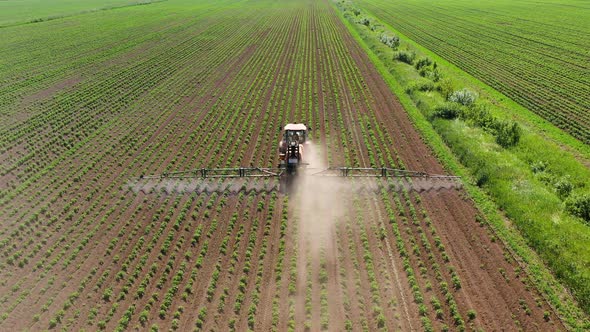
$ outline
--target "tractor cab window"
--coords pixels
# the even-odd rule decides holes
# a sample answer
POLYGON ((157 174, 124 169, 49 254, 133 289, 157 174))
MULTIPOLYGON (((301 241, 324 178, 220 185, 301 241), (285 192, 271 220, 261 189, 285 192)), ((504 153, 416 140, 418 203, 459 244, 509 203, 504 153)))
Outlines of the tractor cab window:
POLYGON ((292 142, 296 142, 300 144, 305 142, 305 131, 302 130, 298 131, 292 130, 290 130, 286 132, 286 138, 287 142, 291 143, 292 142))
POLYGON ((294 137, 299 143, 303 143, 305 140, 305 135, 304 131, 295 131, 294 136, 294 137))

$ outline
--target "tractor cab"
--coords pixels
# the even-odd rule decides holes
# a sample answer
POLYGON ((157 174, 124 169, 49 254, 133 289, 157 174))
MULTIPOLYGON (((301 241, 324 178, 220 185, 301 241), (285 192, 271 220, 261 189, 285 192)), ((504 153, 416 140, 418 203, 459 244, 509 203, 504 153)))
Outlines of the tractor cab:
POLYGON ((303 124, 287 124, 284 128, 284 140, 287 145, 290 146, 294 144, 305 144, 307 140, 307 127, 303 124))
POLYGON ((303 145, 309 142, 307 135, 307 127, 303 124, 287 124, 284 128, 283 138, 279 144, 279 161, 280 166, 285 166, 289 169, 302 163, 303 157, 303 145))

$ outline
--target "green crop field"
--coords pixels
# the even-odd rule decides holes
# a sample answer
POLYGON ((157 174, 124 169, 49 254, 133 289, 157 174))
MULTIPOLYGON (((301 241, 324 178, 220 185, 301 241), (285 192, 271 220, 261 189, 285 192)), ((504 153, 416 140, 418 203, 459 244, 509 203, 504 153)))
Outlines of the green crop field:
MULTIPOLYGON (((546 206, 558 227, 543 218, 541 226, 551 229, 535 237, 502 220, 495 204, 476 187, 430 124, 408 105, 404 86, 385 75, 357 34, 377 35, 361 23, 358 32, 333 0, 258 0, 76 1, 49 0, 43 3, 1 1, 0 48, 0 331, 40 330, 103 331, 202 331, 519 330, 562 331, 590 326, 575 297, 586 294, 587 255, 584 221, 561 210, 562 201, 554 195, 551 182, 569 171, 572 196, 585 192, 580 183, 589 176, 570 154, 546 160, 544 182, 533 179, 528 163, 512 152, 529 149, 534 134, 523 130, 522 140, 499 147, 496 136, 454 120, 443 120, 468 130, 470 148, 485 139, 485 151, 471 155, 487 162, 502 160, 506 177, 487 182, 506 184, 516 202, 532 197, 540 187, 551 204, 546 206), (309 124, 309 144, 304 145, 292 192, 277 191, 278 178, 201 178, 203 168, 248 167, 264 167, 264 175, 278 175, 279 149, 285 123, 309 124), (371 167, 390 177, 311 177, 328 166, 371 167), (544 257, 557 257, 567 270, 543 265, 544 257), (512 173, 523 177, 517 190, 510 190, 512 173), (534 246, 553 242, 549 256, 534 246), (157 176, 187 170, 188 178, 157 176), (566 160, 571 168, 553 167, 555 160, 566 160), (577 283, 560 280, 560 270, 577 283), (563 235, 547 242, 556 233, 563 235)), ((414 66, 395 62, 402 69, 421 79, 414 66)), ((432 85, 427 93, 437 102, 443 98, 432 85)), ((543 217, 531 203, 531 217, 543 217)))
POLYGON ((42 0, 4 0, 0 2, 0 27, 27 23, 32 22, 37 22, 94 11, 111 9, 111 8, 150 3, 153 0, 54 0, 50 1, 42 0))
POLYGON ((444 0, 435 2, 426 0, 354 0, 357 4, 410 38, 488 84, 522 105, 543 117, 585 143, 590 143, 590 37, 590 4, 586 1, 557 0, 536 2, 503 0, 470 1, 466 0, 444 0))

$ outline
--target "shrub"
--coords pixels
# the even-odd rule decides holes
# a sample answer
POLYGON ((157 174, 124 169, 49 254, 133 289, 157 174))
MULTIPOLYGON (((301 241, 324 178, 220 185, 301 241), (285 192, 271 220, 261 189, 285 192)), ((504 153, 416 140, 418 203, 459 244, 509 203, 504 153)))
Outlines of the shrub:
POLYGON ((554 184, 555 190, 557 194, 562 200, 568 197, 573 189, 573 184, 569 181, 569 177, 565 176, 560 179, 554 184))
MULTIPOLYGON (((522 133, 522 130, 519 124, 510 120, 501 120, 493 116, 489 111, 487 105, 477 105, 465 108, 461 116, 466 121, 480 127, 489 132, 496 137, 496 143, 505 148, 518 144, 522 133)), ((468 99, 471 100, 471 97, 465 97, 470 93, 457 93, 461 91, 470 91, 466 89, 455 91, 448 99, 464 105, 469 103, 468 99)), ((533 169, 534 174, 541 172, 545 169, 533 169)))
POLYGON ((391 36, 384 33, 383 33, 379 36, 379 40, 384 44, 393 49, 395 49, 400 45, 400 41, 399 37, 395 35, 391 36))
POLYGON ((370 26, 370 30, 374 32, 375 32, 381 29, 381 25, 379 24, 374 24, 370 26))
POLYGON ((412 65, 414 61, 416 56, 414 51, 404 50, 406 51, 399 51, 394 54, 393 59, 399 61, 412 65))
POLYGON ((474 174, 477 187, 481 187, 488 183, 490 179, 490 175, 495 173, 493 166, 488 163, 484 161, 480 161, 474 168, 474 174))
POLYGON ((470 106, 474 104, 478 97, 477 93, 466 88, 463 88, 463 89, 455 91, 451 94, 448 98, 449 101, 454 102, 461 104, 465 106, 470 106))
POLYGON ((573 215, 581 218, 585 221, 590 224, 590 192, 585 194, 581 194, 573 195, 565 201, 566 211, 573 215))
POLYGON ((483 104, 481 105, 476 105, 467 109, 467 111, 463 114, 465 119, 471 123, 477 126, 481 127, 485 129, 492 129, 496 126, 497 121, 489 111, 488 106, 483 104))
POLYGON ((467 313, 467 315, 469 319, 470 320, 474 320, 476 317, 476 311, 472 309, 470 309, 467 313))
POLYGON ((444 103, 444 104, 436 106, 434 110, 433 109, 432 118, 454 119, 461 115, 462 113, 462 109, 460 105, 456 103, 444 103))
POLYGON ((536 174, 539 173, 543 172, 547 169, 548 165, 546 162, 542 161, 538 161, 531 164, 531 168, 532 172, 536 174))
POLYGON ((430 58, 426 57, 424 57, 417 61, 415 68, 418 70, 422 69, 423 67, 427 67, 433 64, 432 60, 430 58))
POLYGON ((435 86, 433 82, 429 80, 418 80, 409 87, 406 90, 407 93, 410 93, 415 90, 424 92, 429 91, 435 90, 435 86))
POLYGON ((453 92, 454 90, 454 86, 451 80, 447 78, 448 79, 441 79, 437 86, 437 90, 441 93, 445 100, 449 100, 448 99, 453 92))
POLYGON ((516 145, 519 141, 521 136, 522 131, 518 123, 511 121, 507 120, 505 121, 498 121, 495 127, 496 135, 496 142, 501 146, 505 148, 516 145))
POLYGON ((370 24, 370 20, 368 18, 364 17, 365 18, 360 19, 359 23, 368 27, 370 24))
MULTIPOLYGON (((441 72, 437 69, 433 69, 430 67, 422 67, 418 72, 420 76, 424 77, 433 81, 433 82, 437 82, 441 80, 443 76, 442 76, 441 72)), ((448 99, 448 94, 447 97, 448 99)))

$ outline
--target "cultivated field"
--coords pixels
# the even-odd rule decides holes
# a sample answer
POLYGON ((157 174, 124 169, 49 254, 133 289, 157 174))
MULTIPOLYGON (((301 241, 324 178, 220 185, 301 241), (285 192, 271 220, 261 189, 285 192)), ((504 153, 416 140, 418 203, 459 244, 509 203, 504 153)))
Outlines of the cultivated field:
POLYGON ((357 4, 410 38, 501 92, 510 98, 568 132, 583 142, 590 143, 590 90, 589 60, 590 40, 587 35, 590 30, 590 7, 587 2, 575 1, 544 1, 532 3, 525 1, 483 1, 449 0, 433 2, 425 0, 396 0, 392 1, 374 0, 354 0, 357 4))
POLYGON ((12 26, 17 25, 37 22, 41 22, 94 11, 107 10, 129 6, 147 4, 153 2, 159 2, 152 0, 89 0, 81 1, 63 0, 41 1, 35 0, 13 1, 8 0, 0 2, 0 27, 12 26))
POLYGON ((142 174, 220 166, 275 165, 279 127, 291 121, 308 123, 324 164, 358 166, 389 166, 433 173, 445 172, 413 127, 404 110, 327 1, 257 1, 245 4, 232 1, 201 2, 173 0, 0 29, 0 221, 0 330, 44 329, 89 330, 271 330, 471 330, 566 330, 514 257, 487 225, 465 192, 459 190, 384 192, 370 195, 325 197, 309 191, 314 203, 299 194, 289 197, 266 191, 196 193, 183 191, 174 183, 155 192, 130 190, 129 180, 142 174))

